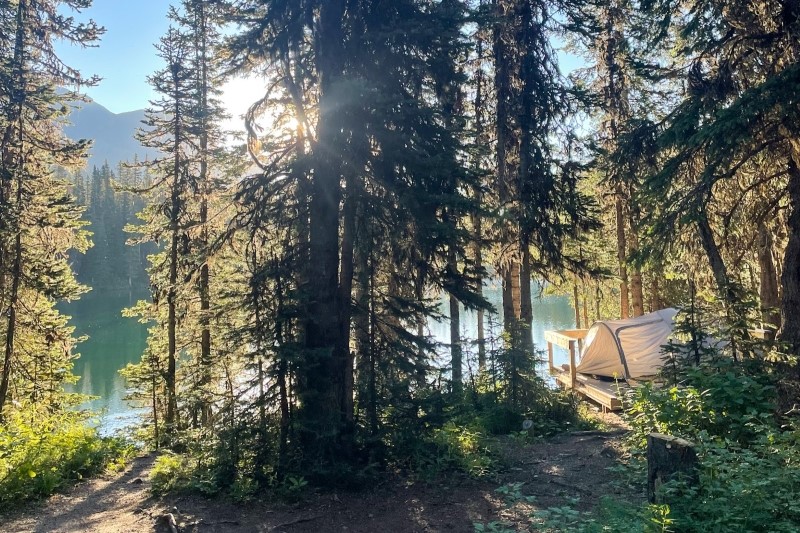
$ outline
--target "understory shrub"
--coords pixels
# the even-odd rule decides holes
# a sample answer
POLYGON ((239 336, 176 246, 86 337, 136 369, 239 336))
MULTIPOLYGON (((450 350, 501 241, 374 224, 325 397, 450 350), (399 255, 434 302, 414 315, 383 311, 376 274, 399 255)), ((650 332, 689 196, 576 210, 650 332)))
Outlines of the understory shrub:
POLYGON ((495 465, 497 459, 489 444, 487 438, 482 432, 450 422, 447 422, 442 428, 434 430, 431 440, 436 447, 435 466, 437 470, 457 469, 466 472, 474 477, 481 477, 490 473, 495 465))
POLYGON ((671 482, 661 488, 670 502, 676 531, 696 532, 715 531, 769 532, 796 532, 800 526, 800 442, 800 431, 767 432, 746 447, 731 441, 708 440, 706 435, 701 435, 698 451, 701 461, 698 485, 688 487, 679 482, 671 482))
POLYGON ((121 469, 134 450, 130 442, 114 437, 100 437, 96 429, 87 425, 87 415, 75 412, 47 413, 32 406, 27 406, 20 409, 9 410, 5 424, 0 427, 0 509, 6 509, 18 502, 45 497, 63 488, 70 482, 80 480, 109 468, 121 469))
POLYGON ((672 530, 689 532, 718 531, 769 532, 796 531, 800 522, 800 505, 796 502, 800 489, 800 432, 790 426, 781 426, 776 415, 776 395, 771 376, 765 371, 754 371, 745 364, 722 358, 716 358, 710 363, 686 369, 678 385, 661 388, 646 386, 633 390, 629 399, 629 422, 632 428, 632 452, 644 457, 647 433, 658 432, 685 438, 695 443, 700 463, 697 484, 691 487, 678 480, 663 485, 660 490, 669 507, 672 530))
POLYGON ((633 430, 634 446, 641 449, 645 446, 647 434, 655 432, 673 435, 693 441, 698 440, 702 434, 708 437, 743 443, 751 442, 767 428, 776 427, 775 411, 776 401, 775 389, 768 375, 748 372, 741 366, 728 359, 722 359, 711 364, 686 370, 684 379, 676 386, 658 387, 648 383, 631 390, 627 400, 627 416, 633 430))

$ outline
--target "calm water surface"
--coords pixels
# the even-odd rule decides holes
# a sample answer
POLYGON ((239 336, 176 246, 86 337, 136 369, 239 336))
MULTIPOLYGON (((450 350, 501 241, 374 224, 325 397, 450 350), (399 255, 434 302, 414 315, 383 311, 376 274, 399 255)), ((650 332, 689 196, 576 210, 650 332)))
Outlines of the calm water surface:
MULTIPOLYGON (((84 406, 101 412, 101 428, 106 434, 121 428, 135 421, 136 413, 125 401, 125 382, 118 371, 128 364, 138 362, 146 344, 147 333, 146 326, 138 323, 135 319, 123 318, 121 314, 122 309, 132 305, 138 300, 148 298, 148 294, 124 291, 112 293, 92 291, 78 301, 62 306, 62 312, 71 316, 76 336, 88 335, 90 339, 79 345, 80 358, 75 362, 74 373, 81 378, 72 389, 76 392, 99 397, 84 406)), ((574 327, 574 313, 567 297, 557 296, 545 296, 533 299, 533 338, 538 349, 545 351, 544 331, 550 329, 564 329, 574 327)), ((475 340, 477 328, 477 317, 475 312, 462 312, 461 321, 463 335, 466 341, 475 340)), ((449 322, 430 321, 428 332, 442 344, 449 342, 449 322)), ((491 318, 487 315, 485 319, 485 329, 488 337, 494 326, 494 336, 499 336, 499 326, 502 322, 502 315, 491 318)), ((501 312, 501 293, 498 287, 488 287, 485 293, 488 300, 501 312)), ((440 346, 440 363, 446 364, 448 353, 447 346, 440 346)), ((556 362, 566 362, 566 354, 556 349, 556 362)), ((443 299, 442 310, 446 315, 449 308, 443 299)))
POLYGON ((60 307, 63 313, 72 317, 71 323, 76 327, 75 336, 86 335, 90 338, 77 347, 81 357, 75 361, 74 372, 81 379, 70 389, 76 392, 99 397, 83 406, 101 412, 101 426, 104 432, 112 432, 129 424, 135 419, 136 413, 125 401, 125 381, 118 372, 129 363, 135 363, 139 361, 146 344, 147 332, 145 325, 138 323, 136 319, 122 317, 121 310, 149 297, 146 292, 138 293, 131 291, 103 292, 91 291, 79 300, 60 307))

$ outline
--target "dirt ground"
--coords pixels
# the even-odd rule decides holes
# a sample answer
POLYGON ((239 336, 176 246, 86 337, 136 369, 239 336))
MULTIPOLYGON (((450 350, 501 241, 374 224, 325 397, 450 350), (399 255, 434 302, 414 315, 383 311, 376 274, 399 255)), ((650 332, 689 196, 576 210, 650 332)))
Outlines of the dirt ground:
POLYGON ((138 457, 124 473, 90 480, 46 501, 0 518, 0 531, 7 533, 33 532, 38 533, 126 533, 163 532, 167 533, 356 532, 370 533, 443 532, 473 532, 475 522, 509 521, 523 531, 527 524, 527 513, 510 511, 496 488, 509 483, 523 483, 521 493, 537 497, 528 510, 564 505, 568 498, 580 498, 578 509, 592 509, 602 496, 609 495, 631 500, 642 496, 620 486, 608 469, 615 464, 620 452, 620 440, 625 431, 614 419, 610 419, 612 430, 568 433, 534 444, 522 445, 510 439, 502 441, 500 446, 507 468, 493 479, 478 481, 458 474, 431 484, 400 479, 389 481, 371 491, 311 494, 303 503, 292 505, 258 502, 244 504, 192 496, 176 496, 157 499, 150 496, 148 476, 154 456, 138 457))

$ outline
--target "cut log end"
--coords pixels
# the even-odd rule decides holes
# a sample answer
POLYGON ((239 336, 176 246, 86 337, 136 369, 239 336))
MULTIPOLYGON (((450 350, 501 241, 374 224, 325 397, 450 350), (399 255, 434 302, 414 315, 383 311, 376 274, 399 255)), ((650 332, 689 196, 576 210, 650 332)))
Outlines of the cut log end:
POLYGON ((663 497, 659 489, 664 484, 673 480, 682 479, 691 485, 697 484, 697 471, 698 461, 693 443, 680 438, 656 433, 651 433, 647 439, 647 451, 648 473, 647 494, 648 500, 652 503, 669 503, 662 501, 663 497))

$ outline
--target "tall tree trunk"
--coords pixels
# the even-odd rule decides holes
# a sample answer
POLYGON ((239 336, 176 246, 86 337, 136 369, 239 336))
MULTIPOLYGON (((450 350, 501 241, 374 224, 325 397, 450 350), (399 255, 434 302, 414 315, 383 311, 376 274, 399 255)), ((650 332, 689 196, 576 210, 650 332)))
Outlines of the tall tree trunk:
MULTIPOLYGON (((13 366, 16 328, 17 324, 17 311, 20 283, 22 276, 22 249, 21 228, 17 227, 13 251, 13 263, 11 275, 11 288, 8 300, 6 337, 2 379, 0 381, 0 420, 4 420, 3 409, 7 400, 13 366)), ((17 197, 17 205, 21 205, 22 195, 18 192, 17 197)), ((22 180, 18 179, 16 184, 21 192, 22 180)))
MULTIPOLYGON (((476 320, 478 363, 478 368, 479 372, 484 372, 486 368, 486 346, 484 326, 484 310, 478 308, 476 320)), ((472 223, 474 232, 473 243, 473 256, 476 268, 479 272, 483 269, 482 246, 482 221, 479 213, 472 215, 472 223)), ((481 276, 477 281, 477 295, 483 298, 483 280, 481 276)), ((476 191, 476 201, 480 202, 481 195, 476 191)))
POLYGON ((199 25, 198 32, 199 38, 198 55, 200 74, 199 92, 200 98, 200 114, 201 120, 199 136, 200 140, 200 215, 202 258, 203 263, 200 269, 200 358, 202 376, 200 384, 202 388, 201 395, 203 403, 201 420, 204 426, 211 425, 211 404, 210 391, 206 390, 211 384, 211 285, 211 276, 209 271, 208 260, 209 233, 208 228, 208 198, 211 192, 208 168, 208 83, 208 65, 207 22, 203 2, 199 3, 199 25))
POLYGON ((660 277, 662 272, 661 268, 655 268, 651 271, 652 277, 650 284, 650 311, 653 312, 662 309, 664 305, 661 295, 660 277))
MULTIPOLYGON (((496 122, 496 137, 497 188, 500 203, 503 208, 508 208, 514 199, 514 185, 519 168, 514 160, 514 154, 518 147, 518 136, 513 124, 512 101, 514 97, 512 88, 511 55, 507 42, 508 36, 504 30, 512 19, 511 8, 507 2, 497 1, 495 5, 495 15, 497 19, 493 34, 493 52, 495 63, 496 122)), ((506 228, 503 240, 508 249, 499 272, 502 278, 503 321, 505 333, 512 347, 519 347, 518 323, 520 317, 519 270, 518 247, 519 236, 517 231, 506 228)))
POLYGON ((24 114, 26 83, 24 63, 25 59, 25 17, 28 3, 24 0, 20 0, 17 4, 14 55, 12 69, 14 88, 11 95, 15 105, 11 106, 12 115, 7 117, 9 125, 7 130, 8 138, 4 138, 4 149, 11 152, 1 154, 4 167, 9 161, 12 168, 5 174, 11 174, 16 187, 15 202, 11 210, 14 214, 14 220, 9 226, 13 228, 14 240, 12 255, 11 288, 7 301, 8 306, 6 311, 7 321, 2 377, 0 381, 0 420, 4 420, 3 410, 7 400, 12 375, 17 321, 17 310, 22 273, 22 258, 23 254, 21 217, 23 213, 23 194, 25 161, 24 150, 24 114))
POLYGON ((788 193, 790 206, 790 212, 787 226, 788 240, 784 254, 783 269, 781 278, 782 294, 780 312, 781 326, 778 337, 792 354, 796 355, 800 354, 800 167, 800 140, 793 147, 794 154, 788 165, 789 173, 788 193))
POLYGON ((775 266, 772 234, 763 221, 758 228, 758 237, 757 250, 760 278, 759 289, 760 305, 763 323, 761 327, 776 332, 780 326, 780 301, 778 291, 778 278, 775 266))
MULTIPOLYGON (((628 256, 634 258, 638 255, 639 249, 639 242, 638 229, 640 222, 640 218, 637 207, 632 198, 635 184, 629 186, 629 195, 627 199, 627 209, 629 217, 628 239, 629 245, 628 256)), ((638 264, 631 265, 630 280, 630 293, 632 312, 633 317, 643 316, 644 312, 643 278, 641 269, 638 264)))
POLYGON ((727 269, 718 247, 714 238, 713 231, 710 225, 705 211, 701 211, 696 221, 701 244, 706 254, 717 286, 718 292, 725 302, 730 303, 732 295, 730 292, 730 279, 728 275, 727 269))
POLYGON ((339 206, 341 197, 340 182, 342 174, 340 149, 343 145, 343 130, 341 105, 335 94, 337 85, 343 77, 344 44, 343 23, 345 12, 345 0, 327 0, 319 9, 316 39, 317 65, 320 81, 318 138, 315 145, 313 178, 311 187, 309 277, 308 281, 310 301, 307 307, 305 348, 305 357, 300 370, 300 409, 299 414, 301 443, 306 460, 312 463, 327 464, 349 459, 351 452, 342 440, 342 432, 346 419, 344 410, 346 385, 344 379, 348 357, 342 350, 340 319, 338 315, 341 310, 339 280, 339 206))
POLYGON ((620 316, 624 319, 630 317, 629 286, 627 260, 626 219, 624 213, 625 207, 624 203, 625 201, 620 188, 618 188, 615 200, 616 227, 618 268, 620 283, 620 316))
MULTIPOLYGON (((484 129, 485 97, 484 99, 486 80, 483 68, 483 58, 485 47, 484 33, 478 32, 477 36, 476 53, 478 64, 475 76, 475 94, 474 107, 476 139, 476 143, 480 148, 487 143, 484 129)), ((480 273, 483 269, 483 221, 480 213, 474 212, 471 216, 473 235, 472 245, 475 268, 480 273)), ((484 323, 484 309, 478 309, 476 329, 477 333, 478 371, 483 373, 486 369, 486 353, 484 323)), ((483 205, 483 200, 480 184, 474 188, 474 198, 476 205, 483 205)), ((479 176, 483 166, 480 150, 475 157, 474 169, 479 176)), ((483 280, 481 276, 477 281, 477 293, 479 297, 483 297, 483 280)), ((483 8, 483 0, 479 0, 479 7, 483 8)))
POLYGON ((178 274, 178 249, 180 233, 179 221, 181 208, 182 168, 181 146, 184 133, 181 127, 183 120, 179 88, 181 84, 180 75, 180 66, 171 64, 172 82, 175 89, 174 102, 174 118, 175 128, 173 142, 173 166, 172 170, 173 178, 171 193, 169 214, 170 228, 169 272, 167 298, 168 310, 167 326, 168 336, 167 368, 165 375, 165 382, 167 397, 165 424, 169 429, 175 429, 178 423, 176 384, 177 318, 176 314, 178 274))
MULTIPOLYGON (((644 315, 644 306, 643 283, 641 268, 637 265, 631 266, 630 281, 630 300, 632 311, 632 316, 636 317, 644 315)), ((630 246, 629 255, 634 257, 638 252, 639 240, 636 231, 636 225, 633 220, 629 229, 629 238, 630 246)))
POLYGON ((210 192, 209 159, 209 106, 208 98, 209 84, 208 65, 207 20, 204 2, 198 4, 198 32, 199 40, 197 49, 199 73, 200 120, 199 143, 200 160, 199 177, 201 194, 200 205, 200 213, 202 260, 199 282, 200 307, 201 347, 200 359, 201 365, 201 421, 204 426, 210 426, 212 417, 212 402, 209 389, 212 379, 212 368, 210 318, 211 309, 210 286, 210 275, 208 257, 209 238, 208 219, 208 204, 210 192))
MULTIPOLYGON (((165 375, 165 383, 167 395, 167 407, 165 419, 165 424, 172 430, 177 423, 176 367, 176 355, 177 347, 176 336, 177 326, 176 307, 177 292, 176 288, 178 279, 177 271, 179 231, 177 218, 178 202, 177 182, 179 178, 176 174, 175 178, 176 182, 174 186, 171 212, 172 222, 169 256, 170 265, 169 270, 169 287, 167 296, 168 310, 167 326, 168 336, 167 368, 165 375)), ((176 163, 176 172, 179 172, 178 167, 176 163)))
POLYGON ((589 328, 590 324, 588 310, 588 294, 587 285, 585 279, 582 279, 582 296, 583 294, 582 303, 583 323, 585 328, 589 328))
POLYGON ((531 286, 532 282, 531 261, 530 249, 528 243, 523 243, 522 252, 522 261, 520 267, 520 328, 521 346, 528 354, 533 355, 534 351, 534 346, 532 334, 533 311, 532 310, 532 295, 531 286))
POLYGON ((377 392, 377 352, 376 339, 377 321, 375 283, 375 262, 374 258, 370 253, 369 262, 369 338, 368 395, 368 420, 370 431, 370 436, 375 440, 378 435, 379 425, 378 421, 377 392))
POLYGON ((348 436, 353 432, 352 426, 354 414, 354 356, 350 349, 350 338, 352 314, 352 299, 354 268, 354 250, 356 235, 357 204, 359 200, 359 195, 355 177, 348 173, 346 180, 346 197, 344 202, 341 263, 339 283, 340 291, 340 309, 339 313, 340 325, 339 352, 344 355, 345 359, 342 378, 344 385, 344 391, 341 408, 346 420, 348 436))
POLYGON ((450 327, 451 372, 453 392, 460 393, 462 390, 462 384, 463 380, 462 373, 462 350, 460 330, 460 315, 459 302, 455 296, 449 295, 450 327))
POLYGON ((502 291, 504 318, 504 329, 509 338, 510 344, 509 348, 520 348, 520 321, 521 309, 520 286, 520 264, 516 259, 512 259, 503 276, 503 286, 502 291))

